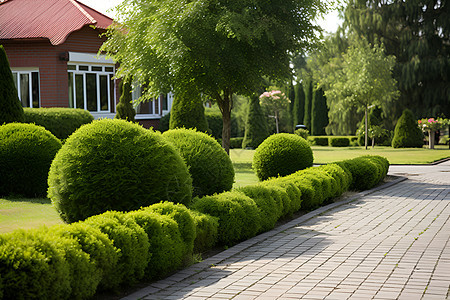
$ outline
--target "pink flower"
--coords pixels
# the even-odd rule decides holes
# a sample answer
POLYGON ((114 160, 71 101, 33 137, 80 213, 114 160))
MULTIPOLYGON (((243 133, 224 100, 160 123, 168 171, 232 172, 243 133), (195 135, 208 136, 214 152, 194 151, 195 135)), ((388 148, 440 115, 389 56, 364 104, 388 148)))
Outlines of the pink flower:
POLYGON ((430 123, 435 123, 437 122, 433 119, 435 118, 429 118, 428 121, 430 123))
POLYGON ((422 124, 422 121, 420 120, 417 121, 419 122, 417 123, 422 124))

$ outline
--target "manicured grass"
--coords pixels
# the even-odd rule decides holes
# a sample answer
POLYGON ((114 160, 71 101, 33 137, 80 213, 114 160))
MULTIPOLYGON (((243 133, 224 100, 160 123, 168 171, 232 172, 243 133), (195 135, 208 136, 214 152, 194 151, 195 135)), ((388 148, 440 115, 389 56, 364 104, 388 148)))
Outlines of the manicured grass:
POLYGON ((27 198, 13 198, 10 197, 6 198, 0 198, 0 233, 4 233, 12 231, 16 229, 24 229, 35 228, 44 225, 49 226, 63 223, 54 207, 52 205, 50 199, 40 198, 31 199, 27 198))

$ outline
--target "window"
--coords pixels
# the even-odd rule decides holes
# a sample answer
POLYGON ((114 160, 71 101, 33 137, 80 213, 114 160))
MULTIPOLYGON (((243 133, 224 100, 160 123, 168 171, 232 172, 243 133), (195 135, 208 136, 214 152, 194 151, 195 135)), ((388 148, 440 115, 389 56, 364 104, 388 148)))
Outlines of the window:
POLYGON ((81 108, 86 109, 92 112, 111 112, 111 108, 114 104, 114 73, 114 67, 109 66, 91 65, 81 64, 83 65, 72 64, 68 64, 68 71, 69 101, 69 107, 74 108, 81 108))
MULTIPOLYGON (((166 112, 167 107, 170 111, 170 109, 172 98, 172 93, 167 94, 161 94, 157 99, 153 98, 152 101, 141 102, 135 106, 135 108, 137 115, 153 115, 149 117, 161 117, 161 108, 163 116, 166 112)), ((134 102, 142 96, 143 88, 137 84, 136 82, 132 92, 132 98, 134 102)))
POLYGON ((40 101, 39 78, 39 72, 33 70, 29 71, 23 70, 12 70, 13 77, 16 88, 18 92, 18 97, 21 102, 23 107, 38 108, 40 101))

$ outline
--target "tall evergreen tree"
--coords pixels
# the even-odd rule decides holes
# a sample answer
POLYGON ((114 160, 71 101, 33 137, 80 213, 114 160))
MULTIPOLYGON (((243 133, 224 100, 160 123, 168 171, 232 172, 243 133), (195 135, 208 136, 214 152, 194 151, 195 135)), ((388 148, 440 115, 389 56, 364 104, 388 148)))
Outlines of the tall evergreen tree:
POLYGON ((259 99, 258 95, 254 95, 250 97, 248 113, 245 126, 245 130, 244 139, 242 144, 242 148, 250 147, 255 149, 269 136, 269 132, 266 118, 261 108, 259 103, 259 99))
POLYGON ((4 49, 2 45, 0 45, 0 125, 5 123, 18 122, 24 122, 24 114, 22 106, 19 100, 17 90, 15 86, 12 73, 10 67, 9 62, 4 49))
POLYGON ((207 132, 209 129, 207 121, 205 115, 205 109, 201 97, 198 93, 184 93, 175 95, 175 98, 172 107, 170 116, 169 127, 170 129, 181 128, 195 128, 199 131, 203 132, 207 132))
POLYGON ((122 119, 127 120, 133 122, 135 121, 135 118, 136 112, 132 105, 132 100, 131 87, 130 80, 122 80, 120 84, 121 96, 119 100, 119 102, 116 108, 116 114, 114 118, 117 119, 122 119))
POLYGON ((311 110, 312 106, 313 90, 313 83, 312 78, 308 78, 305 83, 304 90, 305 96, 304 117, 303 121, 307 128, 311 131, 311 110))
POLYGON ((295 87, 295 95, 292 115, 293 117, 293 125, 303 124, 304 120, 305 97, 304 88, 302 82, 298 82, 295 87))
POLYGON ((328 124, 328 112, 325 95, 323 90, 321 88, 314 90, 311 112, 311 123, 312 125, 311 130, 311 134, 316 136, 317 135, 325 135, 325 128, 328 124))

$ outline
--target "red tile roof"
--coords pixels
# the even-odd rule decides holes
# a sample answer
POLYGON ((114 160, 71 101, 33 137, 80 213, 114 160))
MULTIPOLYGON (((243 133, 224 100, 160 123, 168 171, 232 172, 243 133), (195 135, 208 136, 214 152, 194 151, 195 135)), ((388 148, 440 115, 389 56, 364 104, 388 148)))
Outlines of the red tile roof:
POLYGON ((98 28, 106 29, 114 20, 85 5, 75 0, 7 0, 0 3, 0 39, 33 39, 46 38, 50 40, 51 44, 56 45, 63 44, 69 34, 80 29, 86 25, 94 25, 98 28))

